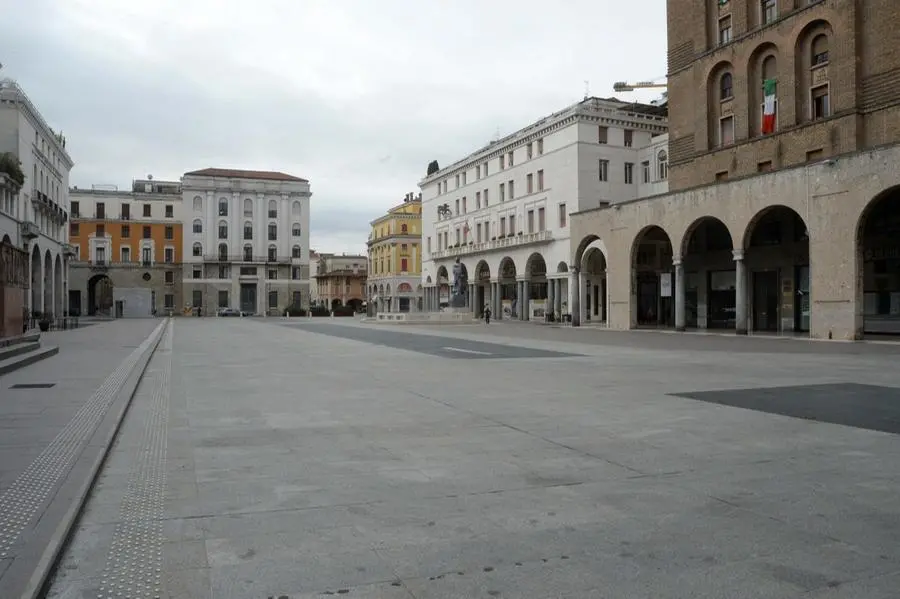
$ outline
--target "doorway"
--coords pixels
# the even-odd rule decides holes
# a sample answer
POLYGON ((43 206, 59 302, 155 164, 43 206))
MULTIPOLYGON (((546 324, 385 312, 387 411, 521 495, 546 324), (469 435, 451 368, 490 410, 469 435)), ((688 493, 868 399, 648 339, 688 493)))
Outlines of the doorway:
POLYGON ((257 288, 255 284, 240 284, 240 311, 256 315, 257 309, 257 288))
POLYGON ((794 304, 794 330, 800 332, 809 332, 810 326, 810 292, 809 288, 810 278, 808 265, 796 266, 795 272, 796 298, 794 304))
POLYGON ((778 271, 755 271, 753 275, 753 330, 764 332, 779 332, 779 319, 778 306, 779 280, 778 271))

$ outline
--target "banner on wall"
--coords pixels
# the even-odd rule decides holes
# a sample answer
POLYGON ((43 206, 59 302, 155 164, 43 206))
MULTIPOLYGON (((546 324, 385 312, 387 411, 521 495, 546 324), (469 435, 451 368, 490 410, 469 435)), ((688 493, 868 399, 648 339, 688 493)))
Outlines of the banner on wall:
POLYGON ((513 300, 502 300, 501 302, 502 314, 502 318, 509 319, 513 318, 513 300))
POLYGON ((543 299, 531 299, 529 307, 530 320, 540 321, 545 320, 547 306, 547 302, 543 299))

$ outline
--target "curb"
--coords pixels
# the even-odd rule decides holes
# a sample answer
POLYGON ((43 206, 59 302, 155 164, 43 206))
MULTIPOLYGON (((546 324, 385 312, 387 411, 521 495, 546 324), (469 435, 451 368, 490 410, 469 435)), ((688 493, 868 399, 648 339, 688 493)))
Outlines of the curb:
POLYGON ((115 422, 104 441, 104 448, 97 456, 91 465, 88 476, 78 489, 75 499, 67 509, 37 563, 35 570, 21 595, 21 599, 37 599, 43 595, 51 574, 55 570, 60 554, 69 541, 71 532, 80 515, 105 461, 117 436, 135 394, 151 359, 169 326, 170 319, 166 318, 152 334, 156 337, 129 373, 118 392, 114 403, 124 397, 119 413, 115 415, 115 422))

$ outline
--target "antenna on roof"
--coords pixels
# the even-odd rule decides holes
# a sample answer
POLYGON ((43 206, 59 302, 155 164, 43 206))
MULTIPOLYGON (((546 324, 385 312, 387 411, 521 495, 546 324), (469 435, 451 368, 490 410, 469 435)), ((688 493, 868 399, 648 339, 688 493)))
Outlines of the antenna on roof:
POLYGON ((584 83, 585 87, 584 98, 586 101, 590 96, 590 84, 588 80, 585 80, 584 83))

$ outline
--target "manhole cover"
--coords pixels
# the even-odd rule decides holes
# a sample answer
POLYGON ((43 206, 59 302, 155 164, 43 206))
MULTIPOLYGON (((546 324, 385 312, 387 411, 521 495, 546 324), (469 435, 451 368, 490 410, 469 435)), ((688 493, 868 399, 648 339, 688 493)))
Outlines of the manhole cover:
POLYGON ((50 388, 56 385, 54 383, 23 383, 19 384, 15 384, 10 387, 10 389, 37 389, 50 388))

